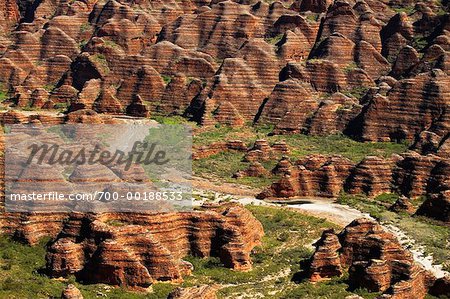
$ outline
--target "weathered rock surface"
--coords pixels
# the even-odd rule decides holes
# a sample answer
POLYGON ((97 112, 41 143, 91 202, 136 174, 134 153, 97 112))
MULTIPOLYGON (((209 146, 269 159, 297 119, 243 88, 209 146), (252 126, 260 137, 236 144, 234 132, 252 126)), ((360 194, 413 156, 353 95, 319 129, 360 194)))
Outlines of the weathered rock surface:
POLYGON ((17 1, 6 0, 2 0, 0 3, 0 27, 4 29, 2 30, 7 30, 9 26, 16 24, 19 20, 20 16, 19 8, 16 2, 17 1))
POLYGON ((74 285, 70 284, 63 290, 61 297, 61 299, 83 299, 83 297, 80 291, 74 285))
POLYGON ((217 287, 213 285, 201 285, 203 286, 184 288, 177 288, 169 294, 168 298, 166 299, 216 299, 217 297, 216 295, 217 287))
POLYGON ((429 73, 422 73, 414 78, 401 80, 395 84, 385 97, 378 93, 371 98, 369 104, 363 108, 361 116, 361 130, 359 135, 363 140, 378 141, 384 141, 389 140, 394 141, 409 140, 413 140, 415 135, 417 135, 429 128, 436 128, 435 133, 443 137, 449 129, 449 118, 445 111, 449 105, 450 93, 449 87, 450 83, 448 75, 440 70, 434 70, 429 73), (405 101, 406 97, 409 101, 405 101))
POLYGON ((390 210, 398 213, 405 212, 409 214, 414 214, 416 211, 416 209, 409 200, 405 197, 400 197, 393 205, 389 207, 389 211, 390 210))
POLYGON ((269 171, 265 169, 263 165, 261 163, 257 162, 252 162, 247 169, 239 171, 232 176, 236 178, 247 177, 264 177, 268 175, 269 171))
POLYGON ((353 170, 349 177, 347 178, 346 187, 347 192, 354 194, 366 194, 370 196, 376 196, 383 193, 391 193, 392 169, 395 162, 391 159, 385 159, 374 156, 368 156, 362 160, 353 170))
MULTIPOLYGON (((274 183, 268 188, 258 195, 259 198, 272 197, 283 197, 306 196, 329 197, 333 197, 337 196, 344 186, 344 180, 349 174, 354 165, 350 160, 337 156, 311 155, 297 161, 282 173, 282 177, 279 181, 274 183)), ((285 161, 281 160, 282 165, 277 166, 276 168, 286 168, 285 161)))
POLYGON ((387 232, 376 222, 368 219, 357 219, 351 223, 340 233, 336 234, 332 231, 325 231, 319 241, 311 261, 310 280, 316 281, 333 276, 338 276, 342 274, 342 269, 349 269, 349 282, 352 287, 357 288, 362 287, 374 292, 384 292, 383 298, 424 298, 434 283, 435 279, 432 275, 415 263, 411 253, 401 246, 395 236, 387 232))
POLYGON ((335 276, 339 276, 343 274, 342 270, 341 263, 339 255, 339 250, 341 249, 341 245, 337 236, 334 232, 334 230, 330 230, 328 231, 324 231, 321 238, 316 244, 316 249, 314 253, 310 267, 310 280, 314 282, 318 281, 324 278, 329 278, 335 276))
MULTIPOLYGON (((315 196, 322 197, 336 197, 342 190, 352 194, 363 194, 373 197, 386 193, 396 193, 402 196, 395 204, 390 207, 393 211, 424 215, 448 223, 450 212, 450 181, 449 177, 450 163, 447 156, 442 157, 435 154, 422 155, 414 151, 410 151, 401 155, 394 155, 390 158, 384 158, 373 156, 367 156, 360 163, 356 164, 340 156, 333 156, 311 155, 292 163, 289 159, 283 157, 271 172, 282 177, 259 194, 258 198, 282 198, 315 196), (416 198, 421 196, 427 198, 418 210, 409 202, 409 198, 416 198)), ((256 152, 259 158, 263 160, 263 151, 260 150, 256 152)), ((439 152, 439 146, 435 151, 439 152)))
POLYGON ((442 221, 450 224, 450 190, 447 190, 437 194, 430 194, 426 200, 421 206, 417 212, 418 215, 422 215, 442 221))
MULTIPOLYGON (((428 194, 427 190, 432 186, 428 187, 430 178, 436 176, 432 173, 438 173, 442 168, 447 169, 444 165, 448 167, 448 163, 440 164, 440 158, 434 155, 421 155, 415 152, 410 152, 402 155, 403 159, 398 162, 393 172, 395 185, 401 194, 410 197, 416 197, 428 194)), ((435 190, 431 190, 433 193, 438 191, 437 189, 435 190)), ((437 181, 435 181, 437 185, 441 184, 437 181)))
POLYGON ((410 139, 431 127, 438 127, 438 135, 448 129, 448 79, 448 16, 441 13, 447 9, 442 5, 415 5, 413 14, 395 13, 395 9, 412 8, 411 1, 359 1, 297 0, 289 6, 280 2, 184 1, 165 0, 157 3, 74 1, 69 3, 44 1, 31 5, 4 0, 0 4, 1 26, 7 34, 0 38, 0 81, 14 106, 46 109, 92 109, 99 113, 124 114, 145 117, 153 113, 186 116, 206 126, 216 124, 242 126, 249 122, 275 124, 274 134, 301 133, 322 135, 346 132, 366 141, 410 139), (381 79, 388 74, 401 80, 387 91, 381 79), (370 100, 362 98, 371 87, 377 87, 381 96, 374 94, 370 100), (346 97, 328 95, 336 92, 345 93, 346 97), (412 100, 403 103, 404 95, 412 100))
POLYGON ((447 298, 450 294, 450 277, 448 276, 444 276, 444 277, 437 279, 432 286, 429 291, 431 295, 439 297, 440 296, 447 296, 447 298))
POLYGON ((260 243, 263 232, 261 224, 246 210, 238 205, 228 207, 220 207, 210 211, 149 214, 101 214, 95 215, 73 214, 66 218, 64 226, 56 239, 48 249, 46 257, 48 274, 56 277, 74 274, 84 281, 96 282, 133 287, 146 287, 157 281, 181 281, 183 276, 190 273, 192 265, 181 259, 188 254, 201 257, 218 256, 225 266, 241 271, 251 269, 250 251, 260 243))
POLYGON ((255 141, 253 146, 248 150, 244 156, 243 161, 253 162, 258 161, 258 162, 267 161, 273 159, 278 159, 280 156, 290 154, 290 149, 284 141, 280 141, 270 145, 268 141, 264 139, 259 139, 255 141))
POLYGON ((228 151, 240 151, 244 152, 248 150, 248 149, 244 142, 237 140, 231 140, 224 142, 218 142, 212 143, 208 145, 197 147, 199 148, 194 148, 193 157, 194 161, 196 159, 208 158, 207 157, 223 152, 228 151))

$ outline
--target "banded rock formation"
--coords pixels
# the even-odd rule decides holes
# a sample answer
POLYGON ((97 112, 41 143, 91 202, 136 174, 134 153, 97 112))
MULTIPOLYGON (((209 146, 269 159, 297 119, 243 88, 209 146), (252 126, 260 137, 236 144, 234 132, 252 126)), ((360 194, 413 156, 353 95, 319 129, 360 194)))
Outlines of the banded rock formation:
POLYGON ((337 235, 332 231, 325 231, 320 239, 316 244, 316 251, 312 257, 310 272, 310 280, 315 281, 342 274, 341 268, 349 270, 349 282, 352 287, 357 288, 361 287, 373 292, 381 292, 385 294, 381 298, 424 298, 430 289, 436 284, 433 275, 414 262, 412 254, 401 246, 395 236, 388 232, 384 231, 382 227, 374 221, 366 219, 357 219, 352 222, 337 235))
POLYGON ((346 180, 346 191, 352 194, 366 194, 370 196, 376 196, 383 193, 390 193, 392 190, 391 186, 392 176, 392 170, 395 163, 393 159, 385 159, 374 156, 367 156, 353 169, 351 174, 346 180))
POLYGON ((225 266, 241 271, 251 269, 250 251, 260 243, 263 232, 261 224, 246 210, 238 205, 237 206, 220 207, 210 211, 149 214, 101 214, 93 215, 73 214, 66 218, 65 225, 54 242, 49 247, 46 257, 48 274, 56 277, 74 274, 84 281, 96 282, 133 287, 147 287, 156 281, 181 281, 183 276, 190 273, 192 265, 182 260, 187 254, 201 257, 218 256, 225 266))
POLYGON ((241 152, 247 151, 247 147, 243 141, 237 140, 230 140, 225 142, 218 142, 212 143, 208 145, 197 147, 199 148, 194 148, 193 158, 194 160, 198 159, 202 159, 223 152, 230 151, 243 151, 241 152))
POLYGON ((278 173, 282 174, 281 179, 273 184, 258 195, 259 198, 274 197, 287 197, 304 196, 327 197, 336 197, 343 188, 345 178, 349 176, 350 172, 354 165, 350 160, 337 156, 311 155, 297 161, 292 165, 285 165, 287 160, 280 161, 281 164, 276 167, 278 173), (284 168, 284 172, 279 170, 284 168))
POLYGON ((4 0, 0 7, 8 35, 0 38, 0 88, 10 98, 8 103, 16 106, 71 111, 89 109, 108 114, 126 114, 145 117, 152 113, 186 116, 204 125, 221 124, 239 127, 249 122, 274 124, 276 134, 303 133, 318 135, 345 133, 364 140, 385 140, 410 139, 433 126, 441 132, 448 128, 448 92, 445 88, 448 74, 448 17, 446 5, 418 3, 414 6, 411 1, 325 1, 297 0, 289 7, 281 2, 191 1, 130 2, 110 1, 37 2, 31 5, 4 0), (394 8, 414 9, 412 13, 396 13, 394 8), (401 99, 404 92, 413 100, 403 104, 401 99), (382 80, 387 75, 392 76, 389 86, 382 80), (336 92, 346 93, 347 98, 331 95, 336 92))
POLYGON ((265 169, 263 165, 261 163, 257 162, 252 162, 247 169, 236 172, 233 176, 234 178, 249 177, 264 177, 268 175, 269 171, 265 169))
POLYGON ((73 284, 69 284, 63 291, 61 297, 61 299, 83 299, 83 297, 81 293, 73 284))
POLYGON ((336 197, 342 190, 351 194, 364 194, 370 197, 375 197, 384 193, 396 193, 405 197, 392 206, 392 210, 397 211, 403 210, 409 213, 415 213, 427 216, 448 223, 450 207, 449 197, 450 183, 448 174, 450 165, 447 156, 442 157, 435 154, 422 155, 414 151, 410 151, 401 155, 394 155, 390 158, 384 158, 373 156, 368 156, 359 163, 355 164, 340 156, 333 156, 311 155, 292 163, 288 158, 282 158, 271 172, 276 175, 281 175, 280 179, 258 194, 258 198, 282 198, 315 196, 324 197, 336 197), (417 211, 407 199, 421 197, 426 197, 425 201, 417 211))
POLYGON ((217 287, 213 285, 201 285, 203 286, 184 288, 177 288, 169 294, 168 298, 166 299, 216 299, 217 297, 216 295, 217 287))
POLYGON ((383 96, 378 93, 371 98, 369 104, 364 108, 360 117, 362 121, 360 135, 362 139, 374 141, 384 141, 388 140, 399 141, 407 139, 412 140, 415 136, 428 128, 435 128, 437 134, 443 136, 448 132, 450 124, 447 114, 444 112, 450 104, 450 91, 448 87, 450 83, 448 75, 441 70, 433 70, 432 72, 421 74, 414 78, 401 80, 396 83, 388 93, 387 96, 383 96), (410 99, 407 101, 403 100, 406 98, 410 99))
POLYGON ((248 147, 243 141, 237 140, 232 140, 216 142, 206 145, 194 148, 193 159, 200 159, 207 158, 213 155, 229 151, 244 152, 245 154, 243 158, 243 162, 260 162, 278 158, 281 156, 290 154, 290 150, 286 142, 282 141, 275 142, 271 145, 266 139, 260 139, 255 141, 252 147, 248 147))

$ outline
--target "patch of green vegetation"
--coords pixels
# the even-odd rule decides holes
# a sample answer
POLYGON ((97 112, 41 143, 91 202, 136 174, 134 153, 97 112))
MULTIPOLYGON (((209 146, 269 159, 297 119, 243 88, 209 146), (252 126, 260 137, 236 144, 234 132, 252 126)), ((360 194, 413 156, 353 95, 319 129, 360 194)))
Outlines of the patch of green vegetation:
POLYGON ((60 298, 62 290, 70 283, 74 284, 82 293, 85 299, 92 299, 102 297, 118 299, 123 298, 138 299, 142 298, 153 299, 167 298, 167 296, 176 286, 168 283, 159 283, 152 286, 153 292, 149 293, 141 292, 133 292, 120 288, 110 287, 103 284, 96 284, 84 285, 76 282, 74 277, 70 277, 64 280, 58 279, 51 279, 42 272, 45 266, 45 247, 48 239, 43 240, 38 244, 34 246, 30 246, 18 243, 5 236, 0 236, 0 274, 0 298, 43 298, 60 298))
POLYGON ((416 50, 420 51, 424 49, 428 44, 427 40, 425 36, 421 34, 416 34, 413 38, 411 44, 411 46, 415 48, 416 50))
POLYGON ((184 118, 181 116, 169 116, 156 115, 152 115, 151 118, 161 124, 173 125, 176 124, 189 124, 194 125, 194 123, 190 122, 185 118, 184 118))
POLYGON ((0 298, 47 298, 50 296, 59 296, 64 286, 62 282, 49 280, 46 276, 39 274, 39 270, 43 268, 45 264, 45 251, 44 247, 47 240, 43 240, 38 246, 31 247, 11 241, 8 237, 0 236, 1 260, 2 275, 0 277, 0 298))
POLYGON ((405 13, 408 15, 409 15, 413 14, 415 10, 415 6, 413 5, 409 6, 401 7, 400 6, 398 7, 394 7, 393 10, 398 13, 404 12, 405 13))
POLYGON ((272 126, 262 126, 246 128, 232 128, 227 126, 223 126, 219 128, 211 128, 200 132, 193 137, 194 145, 203 145, 225 140, 238 139, 244 141, 248 145, 252 145, 256 139, 264 138, 270 143, 274 143, 278 141, 285 141, 291 149, 291 153, 290 158, 295 159, 300 158, 310 154, 326 154, 324 155, 339 154, 355 162, 359 162, 365 157, 369 155, 374 155, 384 157, 389 157, 395 153, 402 153, 408 148, 408 144, 404 143, 382 142, 358 142, 344 135, 315 136, 311 136, 300 134, 267 136, 267 133, 271 130, 272 126))
MULTIPOLYGON (((223 152, 204 159, 195 160, 192 165, 194 174, 204 176, 217 176, 227 182, 234 183, 238 183, 258 188, 269 186, 274 181, 280 179, 276 176, 260 177, 245 177, 236 179, 232 177, 236 172, 247 168, 251 163, 246 162, 242 162, 243 154, 240 152, 231 151, 229 152, 223 152)), ((269 170, 275 167, 277 161, 274 160, 263 163, 264 167, 269 170)))
MULTIPOLYGON (((312 64, 316 63, 319 63, 323 61, 322 59, 316 58, 313 58, 306 60, 306 63, 314 63, 312 64)), ((320 44, 319 42, 318 44, 320 44)))
POLYGON ((104 45, 112 48, 120 48, 120 47, 116 42, 109 40, 104 40, 104 45))
MULTIPOLYGON (((450 227, 443 225, 443 224, 425 217, 417 216, 412 216, 406 213, 395 213, 388 210, 388 208, 398 197, 398 195, 392 194, 384 194, 379 196, 374 199, 370 199, 362 195, 350 195, 343 193, 338 197, 338 203, 342 204, 346 204, 370 215, 383 223, 392 224, 399 228, 420 245, 424 246, 426 254, 431 254, 436 262, 443 265, 445 269, 450 270, 450 227)), ((421 201, 420 199, 412 203, 417 206, 421 201)))
POLYGON ((41 109, 39 108, 30 106, 30 104, 28 104, 28 105, 21 108, 20 109, 20 110, 27 111, 40 111, 41 109))
POLYGON ((369 88, 367 87, 361 86, 357 86, 359 87, 354 87, 349 90, 345 91, 342 91, 343 94, 350 97, 354 97, 358 99, 365 95, 367 92, 369 88))
POLYGON ((443 1, 439 0, 437 1, 436 2, 436 3, 438 7, 436 14, 439 16, 442 16, 447 14, 448 13, 448 9, 446 7, 442 2, 443 1))
POLYGON ((344 113, 342 112, 347 111, 351 109, 352 109, 352 108, 354 104, 352 103, 345 103, 343 104, 338 106, 336 110, 337 113, 344 113))
POLYGON ((411 204, 416 208, 418 208, 423 204, 426 199, 426 196, 421 196, 419 197, 418 197, 410 199, 411 204))
POLYGON ((279 34, 273 37, 269 37, 265 38, 265 41, 270 44, 272 45, 276 45, 277 43, 281 41, 284 35, 285 34, 279 34))
MULTIPOLYGON (((216 142, 220 140, 224 140, 226 136, 230 136, 228 135, 240 131, 229 126, 219 126, 221 127, 208 128, 198 133, 193 136, 193 141, 195 145, 207 145, 213 142, 216 142)), ((231 135, 229 139, 234 139, 231 135)))
POLYGON ((167 85, 172 81, 172 77, 167 75, 161 75, 161 77, 162 77, 165 84, 167 85))
POLYGON ((194 81, 195 80, 197 79, 194 77, 187 77, 187 85, 188 85, 194 81))
MULTIPOLYGON (((300 271, 306 270, 306 266, 302 262, 308 260, 312 253, 311 243, 320 237, 322 230, 329 228, 339 228, 324 219, 310 216, 285 208, 254 206, 246 206, 262 224, 265 232, 263 239, 262 246, 256 248, 252 257, 253 263, 253 270, 246 272, 239 272, 224 268, 217 258, 202 259, 193 257, 186 258, 194 265, 193 275, 185 278, 188 285, 219 283, 227 286, 219 290, 219 298, 234 298, 244 294, 251 298, 256 298, 264 296, 264 298, 289 298, 285 295, 298 288, 317 288, 305 280, 299 284, 293 281, 293 277, 300 271)), ((338 290, 348 295, 352 294, 344 290, 349 287, 343 283, 338 290)), ((323 293, 331 297, 336 290, 329 288, 327 292, 325 287, 323 293)))
POLYGON ((344 69, 343 69, 346 74, 347 74, 354 70, 358 68, 358 65, 354 62, 349 63, 348 65, 346 65, 344 69))
POLYGON ((83 23, 80 27, 80 32, 83 32, 81 33, 87 32, 92 30, 92 25, 89 23, 83 23))
MULTIPOLYGON (((402 153, 408 148, 408 144, 404 143, 379 142, 375 143, 368 142, 364 143, 355 141, 350 138, 343 135, 315 136, 309 136, 301 134, 285 135, 268 135, 273 129, 273 125, 259 125, 252 127, 233 128, 228 126, 221 126, 199 130, 193 137, 193 144, 197 147, 225 140, 242 140, 249 148, 258 139, 264 138, 271 144, 281 141, 285 141, 291 150, 289 156, 291 160, 295 160, 311 154, 318 154, 331 155, 336 154, 341 155, 351 160, 356 163, 360 162, 363 158, 369 155, 388 157, 395 153, 402 153)), ((269 184, 279 178, 271 176, 264 178, 244 178, 234 179, 230 177, 236 172, 247 168, 250 164, 242 162, 245 153, 240 152, 230 151, 211 156, 206 158, 193 161, 193 169, 196 175, 209 177, 214 176, 218 177, 228 182, 236 182, 254 187, 262 187, 269 184)), ((271 160, 270 162, 263 164, 267 170, 271 170, 276 164, 276 160, 271 160)))
POLYGON ((213 58, 216 63, 216 64, 221 65, 222 65, 222 64, 224 61, 224 59, 222 58, 215 57, 213 58))
MULTIPOLYGON (((352 294, 346 290, 349 286, 346 283, 347 275, 345 276, 332 278, 331 280, 325 281, 315 284, 302 283, 292 290, 287 292, 281 297, 284 299, 295 299, 299 298, 306 299, 314 299, 319 298, 328 299, 343 299, 352 294)), ((376 298, 382 294, 380 293, 371 293, 364 289, 358 289, 353 292, 353 294, 356 294, 366 299, 372 299, 376 298)))
POLYGON ((44 84, 43 89, 44 89, 49 92, 53 91, 55 89, 56 85, 57 84, 49 83, 45 85, 44 84))
POLYGON ((65 102, 61 103, 56 103, 53 108, 57 110, 63 111, 61 112, 67 111, 68 107, 69 107, 69 103, 65 102))
POLYGON ((397 194, 393 193, 384 193, 377 196, 376 196, 374 200, 381 203, 385 203, 389 205, 391 205, 395 203, 399 198, 399 197, 397 194))
POLYGON ((314 14, 310 14, 306 15, 306 20, 311 23, 315 23, 315 22, 319 21, 321 13, 320 15, 320 13, 316 13, 314 14))
POLYGON ((104 71, 108 73, 110 71, 109 68, 108 62, 105 55, 100 53, 98 53, 91 56, 95 63, 96 61, 98 64, 102 69, 104 71))
MULTIPOLYGON (((260 134, 269 135, 274 130, 275 126, 272 124, 257 124, 253 126, 253 130, 254 130, 256 134, 260 134)), ((251 124, 248 125, 251 126, 251 124)))
POLYGON ((0 102, 2 102, 7 99, 8 99, 8 91, 6 87, 5 87, 3 83, 0 83, 0 102))
POLYGON ((81 49, 85 47, 87 45, 88 41, 84 39, 82 39, 79 43, 79 48, 81 49))
POLYGON ((105 55, 100 53, 97 53, 92 56, 96 61, 103 61, 107 62, 106 57, 105 55))

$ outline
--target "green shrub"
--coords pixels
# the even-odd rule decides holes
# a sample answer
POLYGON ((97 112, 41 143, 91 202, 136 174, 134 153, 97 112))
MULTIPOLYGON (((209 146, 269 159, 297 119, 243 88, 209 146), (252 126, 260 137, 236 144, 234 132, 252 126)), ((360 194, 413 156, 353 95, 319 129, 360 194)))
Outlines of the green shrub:
POLYGON ((116 42, 109 40, 104 40, 104 44, 107 46, 111 47, 112 48, 120 48, 120 47, 116 42))
POLYGON ((97 62, 98 66, 104 71, 107 73, 110 71, 109 67, 108 62, 105 55, 100 53, 98 53, 91 56, 94 61, 97 62))
POLYGON ((83 32, 81 33, 87 32, 92 30, 92 25, 89 23, 83 23, 80 27, 80 32, 83 32))
POLYGON ((344 72, 347 73, 349 73, 354 70, 358 68, 358 65, 354 62, 349 63, 344 69, 344 72))
POLYGON ((402 6, 394 7, 393 10, 398 13, 403 12, 404 12, 408 15, 410 15, 415 12, 415 7, 414 5, 410 5, 412 6, 400 7, 402 6))
POLYGON ((0 102, 2 102, 7 99, 8 99, 8 90, 3 83, 0 83, 0 102))
POLYGON ((56 103, 53 108, 57 110, 66 111, 68 109, 69 105, 67 102, 63 102, 65 103, 56 103))
POLYGON ((172 77, 167 75, 161 75, 162 78, 165 84, 167 85, 172 81, 172 77))
POLYGON ((375 200, 378 201, 389 204, 393 204, 399 199, 399 195, 394 193, 384 193, 375 197, 375 200))
POLYGON ((368 87, 360 86, 358 87, 354 87, 349 90, 343 91, 341 92, 347 96, 351 97, 355 97, 355 98, 359 99, 366 94, 369 88, 368 87))
POLYGON ((421 34, 418 34, 413 37, 412 44, 411 44, 416 50, 420 51, 424 49, 427 45, 428 43, 426 37, 421 34))
POLYGON ((285 34, 278 34, 278 35, 273 37, 269 37, 265 38, 265 41, 270 44, 272 45, 276 45, 277 43, 281 41, 284 35, 285 34))

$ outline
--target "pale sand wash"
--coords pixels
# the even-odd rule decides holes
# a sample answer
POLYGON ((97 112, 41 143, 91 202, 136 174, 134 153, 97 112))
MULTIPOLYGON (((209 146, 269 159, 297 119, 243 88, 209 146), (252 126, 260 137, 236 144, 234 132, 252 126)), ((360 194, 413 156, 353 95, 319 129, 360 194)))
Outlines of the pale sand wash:
MULTIPOLYGON (((314 216, 326 218, 328 220, 341 226, 345 226, 354 220, 360 218, 368 218, 373 219, 370 215, 348 206, 330 202, 330 200, 317 198, 304 198, 296 200, 290 200, 291 204, 287 205, 285 201, 269 202, 257 199, 253 196, 246 196, 223 193, 198 189, 193 192, 198 197, 203 197, 203 200, 194 200, 194 205, 200 205, 206 201, 210 201, 217 202, 221 200, 229 200, 238 202, 244 205, 258 205, 284 207, 288 207, 314 216)), ((425 269, 429 271, 439 278, 450 274, 449 272, 442 270, 442 265, 433 264, 433 259, 432 255, 426 255, 424 247, 418 244, 404 232, 394 225, 387 223, 381 223, 383 228, 395 235, 402 246, 409 249, 413 255, 415 261, 421 265, 425 269)))

